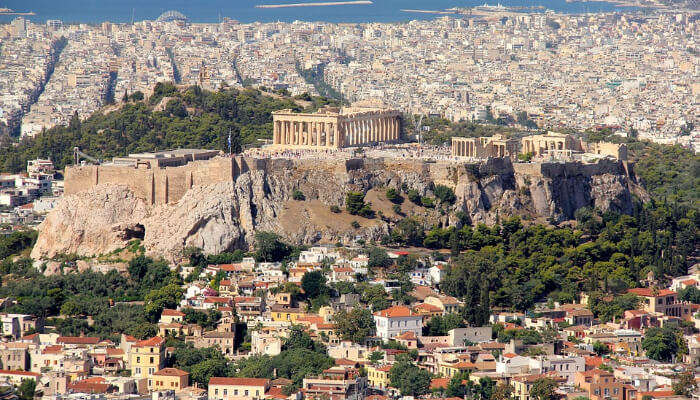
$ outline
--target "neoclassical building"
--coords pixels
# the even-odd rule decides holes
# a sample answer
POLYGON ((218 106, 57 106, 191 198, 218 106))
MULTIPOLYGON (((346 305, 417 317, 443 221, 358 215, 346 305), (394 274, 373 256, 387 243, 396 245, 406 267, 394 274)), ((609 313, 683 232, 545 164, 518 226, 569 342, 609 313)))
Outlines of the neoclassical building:
POLYGON ((314 113, 296 113, 289 109, 281 110, 273 112, 273 146, 283 148, 305 148, 312 149, 335 148, 366 145, 398 141, 400 137, 400 120, 398 111, 390 109, 371 103, 356 103, 351 106, 342 108, 332 107, 327 107, 320 109, 314 113))
POLYGON ((452 156, 459 157, 487 158, 492 157, 500 158, 505 157, 516 157, 518 153, 519 144, 517 139, 509 139, 501 135, 495 135, 492 137, 466 138, 467 137, 452 137, 452 156))
POLYGON ((620 160, 627 160, 627 145, 607 142, 588 143, 571 135, 549 131, 545 134, 525 136, 520 139, 510 139, 500 135, 495 135, 491 137, 467 138, 463 137, 452 137, 451 156, 456 157, 485 158, 493 157, 498 158, 508 158, 515 159, 518 154, 530 154, 535 158, 553 157, 562 158, 571 158, 574 154, 579 155, 590 154, 588 155, 610 156, 620 160))

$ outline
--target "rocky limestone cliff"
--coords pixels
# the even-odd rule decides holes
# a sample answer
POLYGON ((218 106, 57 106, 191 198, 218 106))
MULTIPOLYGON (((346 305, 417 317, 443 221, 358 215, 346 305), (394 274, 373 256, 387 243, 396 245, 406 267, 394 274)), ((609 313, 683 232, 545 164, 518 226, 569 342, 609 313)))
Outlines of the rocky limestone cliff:
POLYGON ((403 214, 417 217, 428 225, 438 222, 444 225, 457 223, 459 211, 468 215, 472 223, 494 223, 500 216, 521 215, 540 220, 550 219, 561 221, 573 218, 575 210, 586 205, 630 213, 633 193, 646 200, 646 193, 636 185, 621 162, 603 161, 596 164, 511 164, 509 160, 496 159, 478 164, 447 162, 432 163, 412 160, 362 159, 327 161, 274 159, 241 173, 235 181, 193 187, 175 204, 151 206, 133 194, 125 185, 101 185, 65 198, 40 226, 40 235, 32 253, 34 259, 50 258, 58 254, 74 253, 85 256, 104 254, 123 247, 134 238, 141 238, 148 254, 176 260, 186 246, 200 247, 206 254, 252 246, 256 231, 273 231, 297 244, 332 243, 351 240, 359 236, 372 241, 381 238, 401 216, 394 213, 391 203, 384 198, 386 187, 415 189, 422 195, 430 195, 435 183, 454 187, 457 200, 445 214, 413 205, 407 199, 401 206, 403 214), (363 191, 375 210, 381 212, 383 218, 365 219, 343 213, 335 215, 328 210, 331 205, 343 206, 347 191, 363 191), (290 200, 296 188, 305 193, 306 201, 290 200), (352 221, 360 222, 360 229, 352 228, 352 221))

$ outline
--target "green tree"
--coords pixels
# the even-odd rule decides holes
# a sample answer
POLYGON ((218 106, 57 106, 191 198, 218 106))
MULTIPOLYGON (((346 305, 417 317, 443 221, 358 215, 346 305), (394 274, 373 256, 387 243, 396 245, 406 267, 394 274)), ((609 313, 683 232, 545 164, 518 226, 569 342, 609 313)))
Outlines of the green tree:
POLYGON ((418 367, 410 361, 403 360, 395 363, 389 371, 389 377, 392 387, 398 388, 403 396, 418 396, 428 393, 431 379, 431 376, 429 372, 418 367))
POLYGON ((456 197, 452 188, 444 185, 436 185, 433 192, 438 199, 443 203, 448 204, 452 204, 456 201, 456 197))
POLYGON ((386 190, 386 196, 387 200, 388 200, 396 205, 401 204, 403 201, 403 197, 401 197, 399 193, 396 189, 392 188, 390 188, 386 190))
POLYGON ((163 309, 168 308, 176 308, 180 301, 183 293, 182 288, 178 285, 173 283, 162 288, 150 291, 146 296, 144 310, 150 321, 154 322, 158 320, 163 309))
POLYGON ((610 350, 607 345, 599 341, 595 341, 593 344, 593 351, 599 356, 603 355, 608 354, 610 350))
POLYGON ((292 196, 293 200, 298 201, 303 201, 306 199, 304 194, 301 190, 297 189, 296 188, 293 192, 292 196))
POLYGON ((384 359, 384 355, 385 353, 381 351, 375 350, 368 356, 368 361, 369 359, 370 363, 376 365, 379 361, 384 359))
POLYGON ((555 400, 558 398, 555 392, 558 386, 554 380, 549 378, 543 378, 535 381, 532 385, 530 390, 530 394, 531 398, 539 400, 555 400))
POLYGON ((375 328, 375 323, 371 312, 365 308, 355 307, 349 313, 345 310, 341 310, 334 315, 334 322, 339 333, 343 340, 350 340, 361 345, 372 334, 375 328))
POLYGON ((392 261, 387 252, 383 249, 379 247, 374 246, 369 249, 368 254, 368 267, 373 269, 376 268, 384 268, 388 267, 392 265, 392 261))
POLYGON ((36 381, 33 379, 23 379, 17 391, 20 400, 32 400, 34 397, 36 386, 36 381))
POLYGON ((674 394, 690 398, 696 389, 697 385, 694 375, 690 372, 686 372, 677 375, 674 381, 672 386, 674 394))
POLYGON ((292 250, 286 243, 282 242, 280 237, 274 233, 266 232, 257 232, 255 236, 255 259, 259 262, 279 262, 291 254, 292 250))
POLYGON ((314 270, 316 271, 307 272, 303 275, 302 279, 301 286, 304 291, 305 295, 309 298, 316 298, 323 294, 325 294, 328 292, 328 288, 326 285, 326 279, 322 272, 318 270, 314 270))
POLYGON ((365 205, 364 198, 364 194, 360 192, 348 192, 346 195, 346 209, 350 215, 359 215, 362 209, 365 205))
POLYGON ((648 328, 642 341, 642 348, 645 350, 647 357, 659 361, 669 362, 673 360, 679 351, 679 335, 681 335, 681 339, 682 341, 682 336, 676 328, 665 326, 667 327, 659 328, 654 327, 648 328))

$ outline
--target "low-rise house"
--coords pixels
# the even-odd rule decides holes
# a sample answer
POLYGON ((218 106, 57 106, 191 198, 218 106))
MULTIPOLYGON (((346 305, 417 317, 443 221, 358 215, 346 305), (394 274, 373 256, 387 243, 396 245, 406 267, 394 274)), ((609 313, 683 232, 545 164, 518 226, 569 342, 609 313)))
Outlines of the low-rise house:
POLYGON ((180 391, 189 385, 189 373, 185 371, 175 368, 163 368, 153 374, 152 378, 153 382, 152 387, 152 391, 171 390, 178 392, 180 391))
POLYGON ((263 354, 271 356, 277 355, 281 353, 281 348, 283 343, 281 339, 277 334, 261 330, 256 330, 251 333, 251 354, 263 354))
POLYGON ((164 309, 161 314, 160 318, 159 323, 166 324, 174 324, 172 323, 183 324, 185 314, 181 311, 170 309, 164 309))
POLYGON ((390 386, 389 372, 391 368, 391 365, 369 365, 365 367, 367 373, 367 377, 368 383, 371 387, 381 389, 385 389, 390 386))
POLYGON ((516 400, 531 400, 530 392, 534 383, 541 379, 552 379, 555 383, 560 384, 565 382, 565 379, 559 376, 555 373, 548 373, 546 374, 536 374, 516 376, 511 379, 511 385, 513 388, 513 395, 516 400))
POLYGON ((451 296, 429 296, 424 299, 424 303, 432 305, 437 307, 442 310, 442 314, 444 315, 453 313, 457 313, 459 311, 460 303, 457 299, 451 296))
POLYGON ((589 326, 593 323, 594 315, 590 310, 586 309, 577 309, 575 310, 567 311, 565 319, 568 324, 573 325, 578 325, 589 326))
POLYGON ((38 382, 41 375, 40 373, 25 371, 0 370, 0 380, 6 380, 11 383, 18 386, 21 385, 22 381, 28 379, 32 379, 38 382))
POLYGON ((208 400, 225 400, 229 399, 256 400, 264 398, 265 394, 270 387, 270 383, 268 379, 252 378, 239 378, 217 377, 213 377, 209 379, 208 390, 208 400))

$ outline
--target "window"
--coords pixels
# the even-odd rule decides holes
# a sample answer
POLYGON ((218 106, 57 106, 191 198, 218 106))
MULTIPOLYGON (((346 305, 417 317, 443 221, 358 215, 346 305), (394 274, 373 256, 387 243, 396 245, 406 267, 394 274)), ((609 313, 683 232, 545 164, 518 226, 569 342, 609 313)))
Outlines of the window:
POLYGON ((215 389, 214 392, 215 395, 218 395, 218 389, 215 389))
POLYGON ((248 396, 249 395, 249 391, 247 390, 245 390, 244 393, 245 396, 248 396))
POLYGON ((609 389, 607 388, 604 389, 604 394, 605 396, 609 396, 610 392, 609 394, 609 389))
POLYGON ((141 362, 140 357, 137 357, 136 360, 137 363, 140 363, 141 362))
POLYGON ((234 396, 238 396, 238 389, 234 389, 234 396))
POLYGON ((223 389, 223 395, 226 396, 227 396, 228 392, 227 394, 227 389, 223 389))

